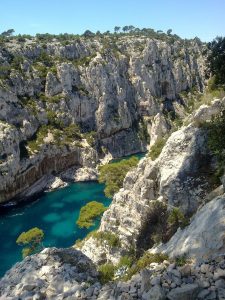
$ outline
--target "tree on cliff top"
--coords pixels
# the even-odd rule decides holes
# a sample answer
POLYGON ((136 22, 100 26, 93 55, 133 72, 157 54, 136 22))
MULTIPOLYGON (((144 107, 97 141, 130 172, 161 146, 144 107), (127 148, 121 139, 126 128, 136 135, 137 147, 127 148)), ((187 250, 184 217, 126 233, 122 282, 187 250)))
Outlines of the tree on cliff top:
POLYGON ((220 84, 224 85, 225 83, 225 37, 218 37, 215 39, 210 43, 208 45, 211 52, 209 56, 208 55, 208 60, 210 68, 210 70, 215 77, 215 84, 220 84))

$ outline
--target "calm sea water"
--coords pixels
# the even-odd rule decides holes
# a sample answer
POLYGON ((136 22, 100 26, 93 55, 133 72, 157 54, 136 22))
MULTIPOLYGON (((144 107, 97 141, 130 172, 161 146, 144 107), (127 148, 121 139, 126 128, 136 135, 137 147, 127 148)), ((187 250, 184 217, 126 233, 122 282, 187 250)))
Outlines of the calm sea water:
MULTIPOLYGON (((99 226, 99 221, 96 221, 95 226, 88 229, 80 229, 76 224, 80 212, 80 208, 89 202, 94 200, 102 203, 106 206, 110 205, 111 199, 105 197, 104 192, 104 185, 97 182, 86 182, 82 183, 74 183, 62 189, 53 192, 45 193, 36 200, 28 203, 23 203, 18 207, 9 209, 8 212, 0 212, 0 253, 1 257, 0 268, 0 277, 14 264, 22 259, 21 254, 22 248, 16 244, 16 240, 20 233, 28 230, 34 227, 37 227, 43 230, 45 234, 44 243, 43 243, 45 247, 68 247, 74 244, 77 239, 82 239, 91 231, 95 229, 99 226)), ((145 155, 143 154, 137 154, 136 156, 140 159, 145 155)))
POLYGON ((111 199, 106 198, 103 193, 104 185, 94 182, 89 182, 85 183, 74 183, 62 189, 52 192, 46 193, 35 201, 25 205, 12 209, 7 213, 2 214, 0 217, 0 253, 1 257, 0 270, 0 276, 3 276, 6 271, 15 263, 21 260, 21 247, 16 244, 16 240, 20 233, 34 227, 39 227, 45 232, 44 245, 46 247, 54 246, 57 247, 68 247, 74 244, 76 239, 85 237, 87 233, 91 231, 97 227, 99 222, 96 222, 96 226, 89 229, 80 229, 76 224, 76 220, 78 219, 80 208, 89 202, 95 200, 104 203, 104 205, 109 206, 111 199))

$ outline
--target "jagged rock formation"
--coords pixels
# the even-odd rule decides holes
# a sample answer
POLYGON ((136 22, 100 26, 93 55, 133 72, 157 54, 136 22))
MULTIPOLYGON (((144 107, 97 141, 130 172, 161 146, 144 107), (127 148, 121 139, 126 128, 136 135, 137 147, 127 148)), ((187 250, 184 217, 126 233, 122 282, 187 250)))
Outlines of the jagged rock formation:
MULTIPOLYGON (((136 169, 129 172, 124 180, 123 188, 115 195, 109 209, 104 213, 99 230, 111 232, 117 235, 122 243, 122 247, 118 249, 112 248, 106 245, 98 246, 98 242, 92 237, 84 242, 81 249, 89 257, 97 263, 107 261, 118 262, 119 258, 131 248, 141 248, 143 241, 147 239, 146 234, 149 234, 153 220, 151 218, 152 206, 156 200, 166 203, 169 209, 175 207, 179 207, 187 216, 195 213, 197 209, 207 201, 211 200, 216 196, 215 192, 211 194, 211 199, 208 194, 214 189, 214 183, 210 179, 215 169, 215 160, 208 148, 207 139, 207 130, 201 127, 196 127, 195 121, 171 134, 159 157, 154 162, 149 158, 145 158, 141 160, 136 169)), ((205 115, 207 119, 214 114, 218 114, 224 106, 225 98, 221 100, 214 100, 211 106, 207 106, 208 111, 205 115)), ((209 248, 205 247, 200 247, 195 249, 195 256, 205 256, 209 251, 217 253, 216 247, 210 250, 210 244, 209 248)), ((194 220, 195 225, 190 225, 190 229, 177 235, 177 239, 189 239, 193 228, 196 224, 194 220)), ((177 241, 175 235, 172 245, 170 253, 182 254, 182 247, 174 248, 177 241)), ((210 214, 204 226, 215 226, 222 234, 223 230, 223 226, 210 223, 210 214)), ((203 115, 206 106, 201 106, 194 116, 203 115)), ((197 244, 201 230, 197 230, 195 239, 197 244)), ((223 249, 224 245, 223 239, 218 243, 219 248, 223 249)), ((222 210, 223 204, 218 204, 218 211, 222 210)), ((219 222, 224 223, 223 213, 219 222)), ((209 210, 206 206, 205 210, 209 215, 209 210)), ((198 212, 195 218, 199 221, 198 212)), ((217 231, 217 236, 220 241, 220 236, 217 231)), ((224 190, 220 189, 220 195, 224 190)))
MULTIPOLYGON (((168 131, 171 126, 166 114, 172 112, 173 115, 183 113, 182 103, 179 97, 180 92, 194 87, 200 91, 204 88, 204 72, 205 66, 202 52, 203 46, 193 40, 185 44, 181 39, 172 43, 141 37, 121 37, 116 39, 108 37, 89 39, 82 38, 65 46, 56 41, 43 45, 39 44, 33 39, 20 43, 12 40, 0 49, 0 62, 3 67, 0 72, 0 202, 6 201, 15 196, 25 197, 26 189, 52 173, 58 173, 72 166, 94 167, 106 153, 110 153, 115 157, 131 154, 146 149, 146 141, 148 133, 152 139, 151 144, 161 135, 168 131), (60 137, 66 132, 65 128, 74 123, 78 124, 84 134, 82 143, 73 137, 73 141, 66 139, 59 148, 60 137), (85 143, 86 132, 95 131, 94 149, 85 143), (47 126, 43 137, 37 141, 37 137, 43 126, 47 126), (35 144, 36 148, 32 150, 30 143, 35 144)), ((40 190, 44 186, 38 185, 40 190)))
MULTIPOLYGON (((201 208, 193 217, 189 226, 182 230, 179 228, 175 235, 171 238, 169 242, 163 245, 157 247, 155 250, 161 252, 165 252, 171 256, 169 257, 175 257, 181 255, 186 255, 192 258, 192 259, 197 258, 203 260, 212 259, 220 254, 223 255, 225 252, 225 246, 224 241, 225 233, 225 219, 224 215, 225 201, 225 193, 223 195, 215 198, 201 208)), ((223 188, 221 187, 219 192, 223 193, 223 188)))
POLYGON ((197 265, 187 264, 181 267, 167 261, 160 263, 152 263, 139 273, 135 275, 128 282, 122 281, 112 282, 104 285, 99 282, 97 272, 94 265, 82 254, 77 251, 69 249, 60 249, 48 248, 39 254, 28 257, 22 262, 15 265, 4 277, 0 282, 0 300, 15 299, 53 299, 57 300, 61 299, 104 300, 140 299, 145 300, 173 300, 188 299, 195 300, 199 299, 205 300, 224 299, 225 295, 225 261, 224 256, 217 257, 215 260, 205 262, 197 265))

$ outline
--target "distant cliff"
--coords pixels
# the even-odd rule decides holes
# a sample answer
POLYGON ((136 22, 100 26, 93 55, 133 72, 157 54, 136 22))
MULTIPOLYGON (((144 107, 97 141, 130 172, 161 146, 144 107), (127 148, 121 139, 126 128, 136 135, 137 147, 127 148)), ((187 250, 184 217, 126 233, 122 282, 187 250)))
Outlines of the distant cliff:
POLYGON ((34 38, 21 41, 11 39, 0 46, 0 203, 19 195, 26 195, 26 189, 34 184, 45 175, 56 174, 73 166, 81 166, 94 167, 108 152, 115 158, 145 150, 149 142, 153 143, 159 137, 171 129, 171 122, 185 115, 184 105, 180 96, 181 91, 203 90, 205 79, 204 45, 194 40, 186 41, 179 39, 168 40, 152 39, 145 36, 108 35, 88 38, 83 37, 62 43, 56 39, 46 43, 39 41, 34 38))

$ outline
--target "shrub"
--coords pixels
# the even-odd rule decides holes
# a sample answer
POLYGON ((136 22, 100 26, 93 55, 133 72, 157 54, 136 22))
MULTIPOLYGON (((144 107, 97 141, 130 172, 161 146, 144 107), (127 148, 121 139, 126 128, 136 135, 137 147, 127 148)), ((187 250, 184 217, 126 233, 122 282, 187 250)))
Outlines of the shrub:
POLYGON ((168 260, 168 255, 160 253, 152 254, 148 252, 145 252, 143 256, 137 260, 135 264, 129 269, 126 276, 125 275, 125 280, 129 280, 133 275, 150 265, 152 263, 161 263, 165 260, 168 260))
POLYGON ((134 167, 136 166, 138 162, 138 158, 136 157, 131 157, 130 159, 126 160, 122 160, 118 162, 112 164, 108 164, 100 167, 99 171, 99 177, 98 179, 100 183, 105 183, 106 187, 104 191, 105 195, 108 197, 112 197, 115 193, 119 191, 123 184, 123 181, 128 171, 129 171, 134 167))
POLYGON ((20 245, 28 245, 22 251, 23 257, 27 257, 26 256, 31 254, 38 250, 39 247, 44 237, 44 231, 36 227, 31 229, 26 232, 21 233, 18 238, 17 237, 16 243, 20 245))
POLYGON ((155 160, 160 154, 162 150, 166 143, 167 139, 167 138, 163 137, 165 138, 161 138, 157 139, 157 140, 153 146, 151 146, 149 154, 149 157, 153 160, 155 160))
POLYGON ((114 265, 109 263, 105 264, 104 264, 100 266, 98 270, 99 272, 100 277, 100 281, 103 285, 104 284, 112 280, 113 280, 115 269, 114 265))
POLYGON ((131 267, 133 260, 134 259, 130 256, 127 255, 123 256, 122 256, 117 266, 117 269, 121 268, 123 266, 127 266, 129 268, 131 267))
POLYGON ((175 258, 175 262, 177 266, 183 266, 189 262, 187 256, 185 255, 181 255, 183 256, 179 256, 175 258))
POLYGON ((92 237, 98 240, 102 243, 102 242, 106 241, 109 246, 112 247, 120 247, 121 245, 119 237, 115 234, 112 233, 108 231, 93 231, 91 235, 92 237))
POLYGON ((217 167, 214 175, 215 179, 215 183, 219 183, 219 178, 223 175, 224 171, 225 161, 225 134, 224 136, 225 128, 225 111, 224 109, 221 113, 216 116, 214 116, 210 122, 206 123, 203 125, 206 129, 208 134, 208 146, 212 153, 217 159, 217 167))
POLYGON ((95 219, 103 213, 106 209, 106 208, 102 203, 94 201, 88 203, 83 207, 81 208, 80 212, 79 217, 76 223, 80 228, 84 228, 82 227, 88 228, 94 225, 94 219, 95 219))
POLYGON ((87 141, 90 146, 94 146, 95 144, 96 139, 97 135, 98 134, 94 131, 91 131, 83 134, 84 137, 87 141))
POLYGON ((183 228, 182 229, 189 224, 189 222, 185 217, 184 215, 179 208, 175 207, 176 208, 173 208, 168 217, 168 223, 171 227, 175 227, 177 229, 179 227, 183 228))

